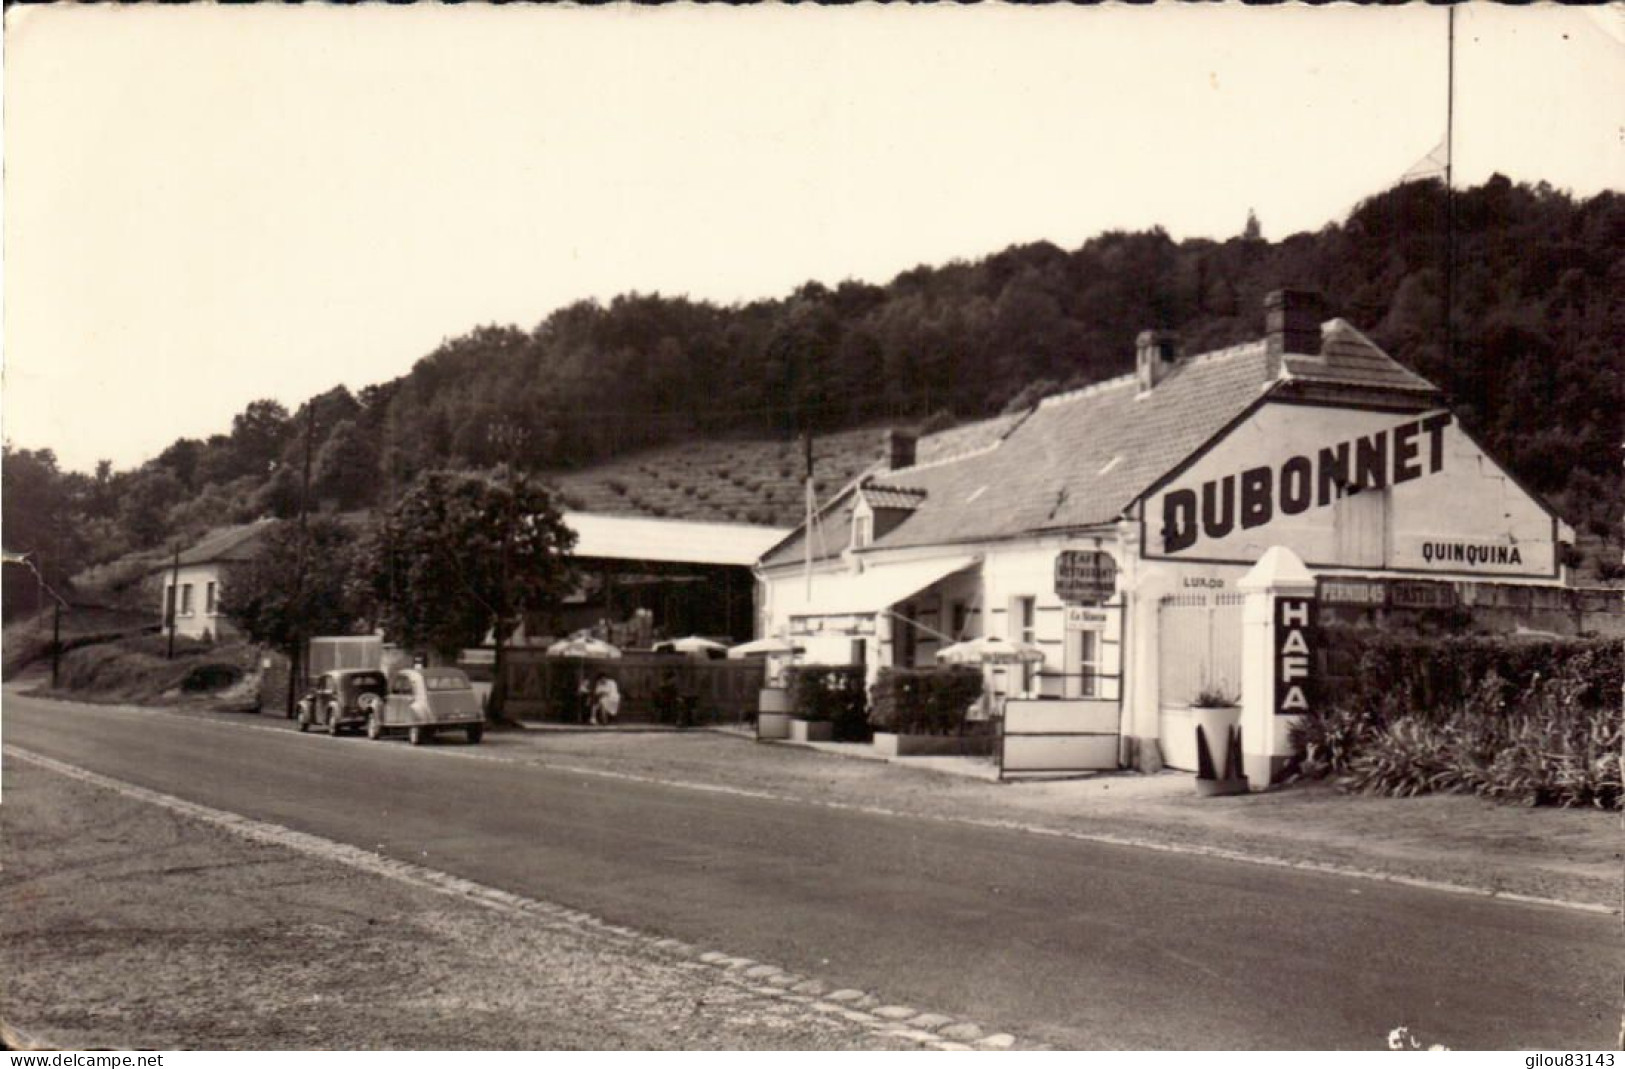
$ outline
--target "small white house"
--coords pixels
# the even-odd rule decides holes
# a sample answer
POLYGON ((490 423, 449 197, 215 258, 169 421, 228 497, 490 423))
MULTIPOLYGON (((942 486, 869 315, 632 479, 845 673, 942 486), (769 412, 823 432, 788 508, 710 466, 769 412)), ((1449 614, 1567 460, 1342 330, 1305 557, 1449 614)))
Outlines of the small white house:
POLYGON ((1194 760, 1191 704, 1200 692, 1239 695, 1243 596, 1235 584, 1271 546, 1287 546, 1313 571, 1325 602, 1392 595, 1394 585, 1430 594, 1459 580, 1552 586, 1563 582, 1560 544, 1574 537, 1553 513, 1481 449, 1447 408, 1439 389, 1397 363, 1341 318, 1323 321, 1318 296, 1288 291, 1269 295, 1265 338, 1185 359, 1171 335, 1148 331, 1139 336, 1135 373, 1046 399, 1026 414, 952 432, 956 453, 943 456, 940 443, 891 434, 887 457, 762 558, 759 634, 790 637, 818 663, 925 665, 944 644, 986 633, 1021 640, 1045 651, 1043 664, 986 668, 993 697, 1052 697, 1116 720, 1123 762, 1136 763, 1152 746, 1178 768, 1194 760))
POLYGON ((167 631, 172 615, 176 634, 194 638, 218 639, 234 636, 236 631, 220 611, 225 571, 228 565, 250 560, 258 548, 259 540, 273 521, 261 520, 252 523, 216 530, 162 566, 160 615, 167 631))

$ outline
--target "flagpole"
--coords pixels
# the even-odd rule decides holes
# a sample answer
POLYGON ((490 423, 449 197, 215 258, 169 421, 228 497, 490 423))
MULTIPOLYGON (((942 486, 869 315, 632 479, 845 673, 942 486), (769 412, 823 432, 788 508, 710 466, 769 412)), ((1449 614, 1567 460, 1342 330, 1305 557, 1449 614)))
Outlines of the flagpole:
POLYGON ((1446 342, 1446 358, 1453 367, 1456 343, 1453 307, 1454 301, 1455 247, 1456 242, 1453 179, 1453 155, 1454 84, 1456 7, 1453 3, 1447 8, 1447 123, 1444 177, 1446 200, 1446 247, 1444 307, 1446 342))

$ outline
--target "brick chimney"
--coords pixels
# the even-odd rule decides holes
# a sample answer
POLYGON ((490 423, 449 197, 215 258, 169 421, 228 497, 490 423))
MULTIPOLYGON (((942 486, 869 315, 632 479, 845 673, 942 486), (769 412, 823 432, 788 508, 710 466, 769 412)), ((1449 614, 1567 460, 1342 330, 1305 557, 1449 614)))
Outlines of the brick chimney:
POLYGON ((1265 299, 1265 324, 1267 352, 1271 359, 1272 367, 1278 366, 1276 358, 1285 353, 1305 355, 1318 355, 1320 350, 1321 323, 1325 316, 1324 300, 1318 292, 1306 290, 1282 289, 1269 293, 1265 299))
POLYGON ((916 462, 916 451, 918 436, 915 432, 895 428, 884 431, 883 441, 888 470, 894 471, 914 466, 916 462))
POLYGON ((1136 338, 1136 369, 1138 392, 1142 394, 1154 388, 1176 364, 1179 358, 1179 335, 1170 331, 1147 330, 1141 332, 1136 338))

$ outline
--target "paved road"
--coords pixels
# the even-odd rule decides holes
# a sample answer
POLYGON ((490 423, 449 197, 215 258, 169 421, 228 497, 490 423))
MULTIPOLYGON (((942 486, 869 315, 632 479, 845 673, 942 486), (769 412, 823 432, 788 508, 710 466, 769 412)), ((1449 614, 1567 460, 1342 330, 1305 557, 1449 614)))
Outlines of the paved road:
POLYGON ((1063 1047, 1371 1048, 1398 1024, 1455 1048, 1604 1048, 1617 1037, 1620 919, 1042 836, 827 809, 524 766, 501 758, 546 742, 500 736, 475 749, 453 741, 426 748, 264 730, 275 721, 176 716, 43 701, 6 693, 4 741, 142 786, 446 870, 500 888, 592 911, 613 922, 716 948, 1063 1047))

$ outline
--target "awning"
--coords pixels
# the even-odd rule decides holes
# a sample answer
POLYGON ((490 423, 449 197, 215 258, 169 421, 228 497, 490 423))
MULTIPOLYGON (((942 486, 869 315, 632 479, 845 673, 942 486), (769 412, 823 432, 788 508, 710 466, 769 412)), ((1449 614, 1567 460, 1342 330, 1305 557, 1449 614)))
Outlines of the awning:
POLYGON ((869 615, 884 610, 946 577, 977 565, 981 561, 979 556, 959 556, 895 563, 875 564, 862 573, 813 574, 810 599, 805 579, 799 576, 779 584, 775 592, 774 614, 787 617, 804 616, 869 615))

